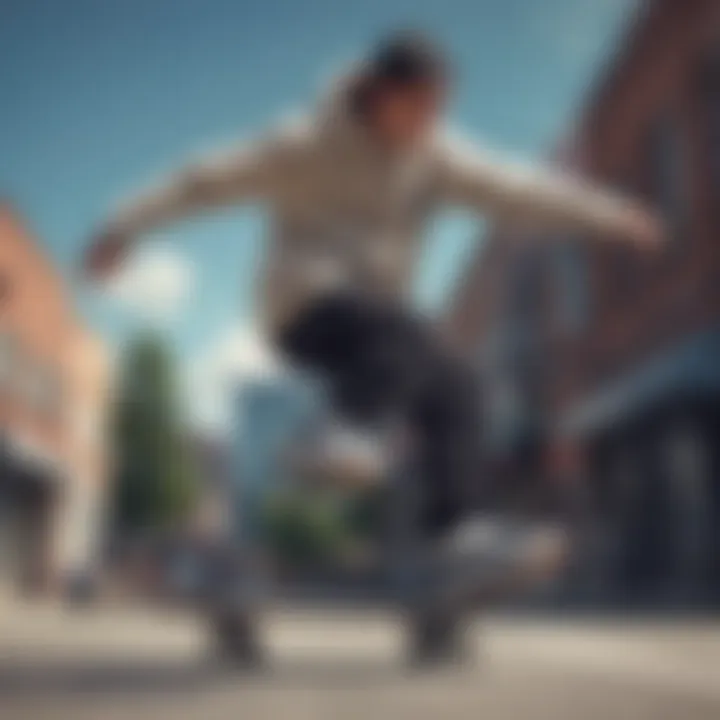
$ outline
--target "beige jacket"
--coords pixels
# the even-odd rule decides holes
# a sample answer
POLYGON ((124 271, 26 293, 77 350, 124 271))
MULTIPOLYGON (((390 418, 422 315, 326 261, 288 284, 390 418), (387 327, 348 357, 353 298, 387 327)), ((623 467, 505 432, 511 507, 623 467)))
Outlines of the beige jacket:
POLYGON ((346 109, 343 92, 336 92, 315 114, 282 127, 215 160, 202 161, 177 174, 166 185, 137 199, 116 216, 114 226, 135 236, 186 216, 223 205, 255 201, 266 205, 272 224, 262 291, 262 317, 271 331, 291 319, 310 299, 337 287, 356 287, 375 294, 400 299, 407 296, 424 227, 435 211, 444 206, 462 206, 490 216, 496 221, 530 223, 548 230, 614 232, 621 229, 627 205, 620 199, 554 173, 493 160, 481 150, 439 131, 410 154, 393 156, 378 149, 346 109))

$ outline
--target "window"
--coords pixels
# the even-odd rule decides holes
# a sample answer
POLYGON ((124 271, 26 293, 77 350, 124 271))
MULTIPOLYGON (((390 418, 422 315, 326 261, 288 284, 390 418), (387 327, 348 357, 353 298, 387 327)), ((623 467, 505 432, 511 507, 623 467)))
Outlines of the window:
POLYGON ((8 331, 0 330, 0 389, 4 389, 10 387, 13 383, 13 378, 17 365, 17 345, 14 336, 8 331))
POLYGON ((23 386, 25 398, 32 408, 44 414, 51 415, 56 415, 60 409, 61 399, 61 380, 59 372, 52 366, 42 363, 27 363, 24 369, 25 375, 23 386))
POLYGON ((511 270, 509 290, 507 323, 509 332, 515 337, 525 339, 537 330, 542 319, 544 294, 543 271, 543 256, 541 252, 522 252, 516 260, 511 270))
POLYGON ((707 143, 706 152, 710 179, 716 188, 720 188, 720 51, 714 49, 706 60, 700 72, 699 85, 704 105, 707 143))
POLYGON ((557 248, 554 259, 554 276, 556 325, 563 334, 573 334, 583 331, 591 319, 591 280, 588 250, 582 238, 563 241, 557 248))
POLYGON ((498 369, 487 377, 487 393, 483 401, 484 421, 483 425, 485 429, 482 440, 488 449, 498 449, 503 448, 511 441, 512 436, 522 419, 524 410, 522 399, 516 380, 511 374, 498 369))
POLYGON ((668 113, 662 113, 651 123, 646 136, 644 194, 663 216, 668 226, 669 235, 673 245, 678 245, 689 229, 689 178, 687 170, 688 153, 683 141, 683 137, 673 116, 668 113))

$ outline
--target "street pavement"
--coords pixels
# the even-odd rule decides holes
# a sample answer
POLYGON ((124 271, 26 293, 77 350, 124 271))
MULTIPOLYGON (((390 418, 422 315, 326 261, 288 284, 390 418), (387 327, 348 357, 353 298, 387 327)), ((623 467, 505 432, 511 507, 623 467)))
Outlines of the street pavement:
POLYGON ((478 659, 467 667, 413 673, 404 666, 401 626, 392 617, 368 613, 278 613, 267 619, 262 632, 271 658, 265 671, 253 675, 214 662, 201 619, 168 611, 116 608, 71 611, 51 606, 4 607, 0 616, 0 716, 1 720, 170 719, 212 720, 216 718, 322 720, 403 718, 577 720, 607 719, 712 720, 720 719, 720 627, 705 621, 675 623, 522 619, 497 616, 475 624, 470 634, 478 659))

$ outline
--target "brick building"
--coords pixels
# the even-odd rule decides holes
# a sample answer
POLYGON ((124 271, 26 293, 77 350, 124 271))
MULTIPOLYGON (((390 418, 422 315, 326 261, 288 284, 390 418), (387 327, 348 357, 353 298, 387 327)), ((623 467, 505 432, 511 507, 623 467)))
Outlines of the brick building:
POLYGON ((16 584, 41 589, 60 579, 61 575, 90 560, 92 541, 99 529, 107 463, 104 425, 109 386, 108 359, 103 344, 85 328, 73 309, 71 299, 57 271, 11 207, 1 205, 0 218, 0 585, 16 584))
POLYGON ((544 422, 545 401, 537 395, 545 390, 541 377, 543 356, 537 352, 543 311, 545 278, 537 271, 545 259, 544 248, 529 249, 525 238, 498 226, 485 239, 461 282, 447 326, 448 335, 463 355, 472 357, 483 375, 483 403, 485 410, 483 437, 489 466, 486 471, 501 475, 500 484, 506 485, 520 474, 526 473, 528 464, 535 466, 535 456, 544 422))
MULTIPOLYGON (((468 348, 494 346, 497 333, 506 338, 502 365, 512 359, 512 383, 527 422, 529 409, 545 450, 535 471, 565 482, 581 478, 604 542, 595 547, 591 565, 601 588, 634 596, 706 596, 718 583, 718 533, 712 529, 720 514, 720 219, 716 200, 720 187, 718 145, 720 120, 720 6, 714 0, 656 0, 642 4, 622 44, 595 88, 560 159, 573 170, 649 201, 665 216, 670 239, 661 252, 645 255, 606 238, 545 238, 527 245, 534 250, 493 250, 498 259, 492 272, 484 268, 482 256, 465 280, 453 312, 454 331, 468 348), (478 291, 486 276, 492 279, 495 289, 478 291)), ((499 232, 489 240, 489 248, 507 243, 499 232)))

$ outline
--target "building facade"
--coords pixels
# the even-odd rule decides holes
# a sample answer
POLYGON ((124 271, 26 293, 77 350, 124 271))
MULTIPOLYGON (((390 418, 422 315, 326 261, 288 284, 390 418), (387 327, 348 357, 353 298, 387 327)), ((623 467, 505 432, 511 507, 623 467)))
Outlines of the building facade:
MULTIPOLYGON (((546 249, 527 262, 523 283, 536 311, 521 336, 526 364, 514 373, 514 381, 542 419, 543 451, 537 470, 563 487, 574 488, 580 483, 598 531, 592 558, 585 563, 592 571, 591 584, 600 591, 630 597, 717 598, 720 549, 714 525, 720 517, 720 222, 716 199, 720 188, 717 137, 720 121, 720 6, 711 0, 656 0, 642 3, 620 49, 600 79, 559 159, 575 172, 646 200, 662 214, 668 231, 667 243, 656 253, 642 253, 611 238, 579 237, 536 238, 531 247, 546 249)), ((466 288, 458 297, 459 337, 482 346, 489 338, 467 298, 473 294, 466 288)), ((498 292, 506 309, 510 303, 508 289, 524 273, 517 261, 504 263, 498 292)), ((469 275, 465 286, 472 288, 477 279, 469 275)))
POLYGON ((92 561, 94 541, 100 531, 107 466, 105 415, 110 388, 108 356, 102 343, 82 325, 60 276, 16 213, 6 205, 0 207, 0 556, 0 584, 42 590, 50 587, 64 575, 92 561))
POLYGON ((240 382, 236 393, 232 467, 236 510, 235 514, 237 531, 252 539, 257 535, 264 503, 269 494, 286 485, 288 473, 287 456, 293 442, 312 420, 318 397, 309 385, 281 372, 274 372, 260 377, 246 377, 240 382))
POLYGON ((200 493, 192 520, 193 530, 201 536, 215 539, 227 537, 233 530, 233 503, 234 497, 232 455, 232 444, 228 439, 200 433, 195 433, 190 439, 191 454, 199 477, 200 493))
POLYGON ((542 395, 546 390, 543 381, 543 355, 539 351, 545 299, 544 277, 538 272, 545 260, 543 253, 528 247, 527 238, 497 226, 480 245, 480 249, 462 280, 446 328, 451 341, 463 356, 472 358, 481 374, 481 389, 484 412, 482 435, 486 465, 482 472, 492 475, 493 490, 507 490, 512 494, 521 489, 518 483, 527 489, 524 479, 530 475, 537 481, 536 458, 544 425, 546 404, 542 395))

